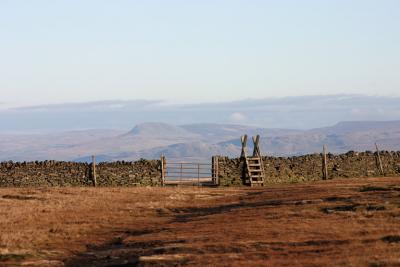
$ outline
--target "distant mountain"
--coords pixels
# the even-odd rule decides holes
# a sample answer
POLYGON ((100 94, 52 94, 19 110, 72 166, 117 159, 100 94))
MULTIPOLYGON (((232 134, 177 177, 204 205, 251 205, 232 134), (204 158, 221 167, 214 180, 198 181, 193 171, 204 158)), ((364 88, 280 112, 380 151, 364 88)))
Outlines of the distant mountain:
POLYGON ((164 123, 144 123, 136 126, 124 136, 133 136, 131 137, 137 136, 153 138, 179 138, 177 137, 184 138, 198 138, 201 136, 195 134, 188 130, 183 127, 178 126, 164 123))
POLYGON ((263 150, 268 151, 272 154, 277 155, 293 155, 320 152, 325 143, 331 152, 336 153, 340 153, 352 150, 362 151, 363 150, 374 150, 374 143, 376 142, 380 145, 382 149, 391 150, 400 150, 400 121, 363 121, 361 122, 341 122, 331 127, 320 128, 310 130, 297 134, 289 136, 286 135, 274 137, 268 136, 262 139, 262 146, 263 150))
MULTIPOLYGON (((261 149, 264 154, 279 156, 283 156, 298 155, 312 153, 320 153, 323 145, 327 145, 330 152, 335 153, 342 153, 352 150, 362 151, 365 150, 374 150, 374 143, 377 142, 382 149, 391 150, 400 150, 400 121, 394 121, 380 122, 372 121, 370 122, 341 122, 331 127, 320 128, 303 131, 295 130, 256 129, 256 133, 252 131, 255 129, 243 129, 242 134, 247 132, 250 136, 259 133, 262 135, 261 142, 261 149)), ((213 155, 224 155, 232 157, 236 157, 240 155, 241 147, 241 143, 239 139, 240 133, 238 133, 234 139, 211 144, 206 144, 201 142, 176 144, 165 147, 151 149, 149 156, 154 157, 160 154, 164 154, 168 157, 175 159, 198 158, 208 159, 213 155)), ((252 146, 251 141, 249 138, 249 151, 251 154, 252 146)))
POLYGON ((309 132, 318 132, 327 134, 331 133, 336 134, 343 134, 359 132, 374 131, 384 132, 385 131, 396 131, 400 130, 400 120, 398 121, 350 121, 340 122, 330 127, 327 127, 310 130, 309 132))
MULTIPOLYGON (((140 158, 158 158, 162 154, 172 160, 186 160, 207 161, 214 155, 239 156, 241 149, 240 136, 244 134, 252 135, 261 134, 261 152, 268 155, 282 156, 297 155, 311 153, 318 153, 322 150, 322 146, 326 144, 330 152, 337 153, 346 152, 350 150, 373 150, 376 141, 383 150, 400 150, 400 121, 356 121, 354 122, 341 122, 330 127, 318 128, 307 130, 268 129, 250 126, 227 124, 192 124, 179 126, 163 123, 145 123, 137 125, 131 131, 113 130, 92 130, 30 135, 0 134, 0 160, 14 160, 18 161, 51 159, 60 160, 91 161, 91 155, 97 155, 97 161, 136 160, 140 158)), ((249 153, 252 148, 251 139, 249 137, 249 153)))
POLYGON ((224 141, 228 139, 232 139, 242 135, 245 133, 249 135, 255 135, 259 134, 265 136, 269 135, 270 136, 288 135, 302 132, 301 130, 285 129, 269 129, 257 127, 249 126, 238 125, 228 124, 193 124, 189 125, 185 125, 181 126, 183 128, 193 133, 200 135, 206 141, 210 141, 214 143, 220 141, 224 141))

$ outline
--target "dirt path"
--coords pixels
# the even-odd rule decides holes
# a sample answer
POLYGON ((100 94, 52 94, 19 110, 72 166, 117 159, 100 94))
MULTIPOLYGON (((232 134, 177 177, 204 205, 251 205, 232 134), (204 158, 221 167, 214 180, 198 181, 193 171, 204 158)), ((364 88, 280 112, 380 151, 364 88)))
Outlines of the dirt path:
POLYGON ((0 189, 0 230, 0 265, 28 263, 32 265, 103 266, 195 265, 240 266, 278 265, 337 266, 400 266, 400 178, 375 178, 367 179, 336 180, 306 184, 273 186, 259 189, 241 188, 105 188, 0 189))

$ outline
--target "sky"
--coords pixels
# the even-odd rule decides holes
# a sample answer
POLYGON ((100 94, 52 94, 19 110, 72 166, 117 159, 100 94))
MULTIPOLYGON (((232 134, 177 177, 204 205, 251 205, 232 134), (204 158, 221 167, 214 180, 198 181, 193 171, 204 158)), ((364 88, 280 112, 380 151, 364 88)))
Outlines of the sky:
POLYGON ((261 98, 308 95, 353 94, 400 96, 400 0, 287 0, 265 1, 249 0, 203 0, 199 1, 171 0, 119 0, 113 1, 107 0, 0 0, 0 106, 20 106, 108 100, 130 100, 134 99, 165 100, 174 103, 192 103, 230 101, 251 98, 261 98))

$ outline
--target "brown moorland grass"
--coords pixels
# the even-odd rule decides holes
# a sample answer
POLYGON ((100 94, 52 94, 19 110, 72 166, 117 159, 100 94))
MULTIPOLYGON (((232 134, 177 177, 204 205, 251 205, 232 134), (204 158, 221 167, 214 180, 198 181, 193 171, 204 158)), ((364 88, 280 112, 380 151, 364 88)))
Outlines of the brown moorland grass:
POLYGON ((14 188, 0 189, 0 265, 73 266, 112 266, 195 265, 234 266, 284 265, 331 266, 343 265, 350 266, 400 266, 400 178, 369 178, 365 179, 343 179, 291 185, 275 185, 262 188, 201 188, 193 187, 171 188, 14 188))

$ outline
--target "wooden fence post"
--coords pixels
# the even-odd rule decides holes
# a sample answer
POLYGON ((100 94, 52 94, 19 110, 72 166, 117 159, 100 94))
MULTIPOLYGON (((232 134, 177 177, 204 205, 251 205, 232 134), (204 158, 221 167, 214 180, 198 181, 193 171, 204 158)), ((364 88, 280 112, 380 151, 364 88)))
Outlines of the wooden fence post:
POLYGON ((216 164, 216 169, 215 173, 216 181, 216 185, 219 185, 219 157, 217 156, 215 160, 216 164))
POLYGON ((380 153, 377 143, 375 143, 376 150, 377 154, 378 163, 378 167, 380 171, 381 175, 384 175, 384 173, 381 159, 380 154, 380 153))
POLYGON ((326 145, 323 145, 323 160, 322 165, 323 171, 322 169, 323 175, 323 180, 327 180, 328 179, 328 175, 327 160, 327 156, 326 154, 327 150, 326 145))
POLYGON ((183 163, 180 163, 180 182, 182 185, 183 171, 183 163))
POLYGON ((97 187, 97 181, 96 166, 96 160, 94 154, 92 157, 92 172, 93 186, 96 187, 97 187))
POLYGON ((160 158, 161 164, 161 185, 164 186, 165 186, 165 170, 166 164, 165 164, 166 162, 164 154, 163 156, 162 154, 160 158))

